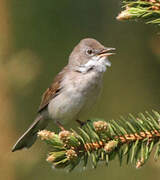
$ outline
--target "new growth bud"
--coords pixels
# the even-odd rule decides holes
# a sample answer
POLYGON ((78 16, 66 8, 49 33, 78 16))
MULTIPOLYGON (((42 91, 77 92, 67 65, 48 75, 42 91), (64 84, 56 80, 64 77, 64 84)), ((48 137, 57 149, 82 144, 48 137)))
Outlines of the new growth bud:
POLYGON ((109 141, 109 142, 105 144, 104 149, 105 151, 109 153, 110 152, 112 151, 117 147, 118 143, 117 141, 113 140, 109 141))
POLYGON ((137 169, 143 166, 144 164, 144 158, 142 158, 138 160, 136 164, 136 167, 137 169))
POLYGON ((70 149, 66 151, 66 155, 68 160, 72 160, 76 158, 77 158, 77 154, 74 150, 70 149))
POLYGON ((130 13, 128 11, 128 7, 127 9, 121 12, 116 18, 118 20, 127 20, 131 18, 132 17, 130 13))
POLYGON ((55 133, 47 130, 43 130, 41 131, 40 131, 37 133, 38 135, 41 139, 42 140, 49 140, 54 138, 55 134, 55 133))
POLYGON ((55 160, 55 156, 52 154, 53 155, 49 155, 46 160, 48 162, 53 162, 55 160))
POLYGON ((99 132, 103 132, 107 130, 108 124, 107 126, 107 122, 103 121, 97 121, 93 123, 93 124, 95 131, 99 132))

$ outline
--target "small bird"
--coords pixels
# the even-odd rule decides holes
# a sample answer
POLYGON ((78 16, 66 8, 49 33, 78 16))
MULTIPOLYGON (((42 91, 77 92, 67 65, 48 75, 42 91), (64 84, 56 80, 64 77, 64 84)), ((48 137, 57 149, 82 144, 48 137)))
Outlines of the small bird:
POLYGON ((81 122, 80 119, 84 113, 88 111, 95 102, 100 92, 102 84, 103 75, 107 68, 107 66, 110 67, 111 65, 110 61, 108 60, 108 56, 113 55, 112 50, 115 50, 115 48, 106 48, 100 43, 96 40, 91 38, 86 38, 81 40, 77 46, 75 46, 69 57, 68 63, 56 77, 50 87, 44 92, 40 106, 38 110, 38 113, 36 118, 32 124, 25 133, 21 136, 13 147, 12 152, 25 148, 28 148, 32 146, 36 140, 38 131, 45 129, 49 122, 49 119, 53 119, 56 124, 63 130, 64 129, 62 124, 66 123, 68 121, 76 121, 81 122))

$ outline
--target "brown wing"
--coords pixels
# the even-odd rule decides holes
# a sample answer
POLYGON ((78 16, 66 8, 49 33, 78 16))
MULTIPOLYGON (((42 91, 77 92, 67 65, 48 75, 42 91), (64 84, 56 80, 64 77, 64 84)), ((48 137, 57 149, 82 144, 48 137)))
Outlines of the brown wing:
POLYGON ((38 112, 40 112, 47 107, 49 103, 54 97, 58 95, 59 91, 62 89, 61 84, 62 79, 67 69, 67 67, 65 67, 55 78, 52 84, 44 93, 42 97, 42 100, 38 110, 38 112))

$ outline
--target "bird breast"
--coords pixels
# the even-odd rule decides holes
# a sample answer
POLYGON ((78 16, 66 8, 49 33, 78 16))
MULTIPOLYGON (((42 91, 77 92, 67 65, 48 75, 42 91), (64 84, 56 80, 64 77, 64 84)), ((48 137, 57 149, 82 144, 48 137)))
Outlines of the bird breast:
POLYGON ((100 92, 101 89, 102 73, 98 73, 94 71, 91 71, 85 74, 84 74, 72 71, 74 72, 69 72, 64 78, 61 85, 62 87, 60 94, 53 99, 51 101, 49 104, 48 109, 50 117, 56 120, 63 121, 62 123, 67 121, 70 120, 78 118, 78 116, 88 110, 88 109, 95 101, 100 92))

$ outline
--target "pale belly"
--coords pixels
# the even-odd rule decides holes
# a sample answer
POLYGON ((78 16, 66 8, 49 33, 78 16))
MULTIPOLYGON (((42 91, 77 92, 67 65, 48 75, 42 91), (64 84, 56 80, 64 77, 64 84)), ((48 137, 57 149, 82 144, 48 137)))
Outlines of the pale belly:
POLYGON ((49 117, 55 120, 55 121, 59 121, 63 123, 65 123, 71 120, 75 120, 81 117, 84 113, 90 109, 90 108, 95 102, 100 92, 101 88, 101 82, 102 76, 98 76, 97 74, 91 74, 88 78, 88 76, 83 76, 82 78, 78 78, 78 80, 67 82, 68 84, 64 90, 49 103, 48 108, 49 117))

